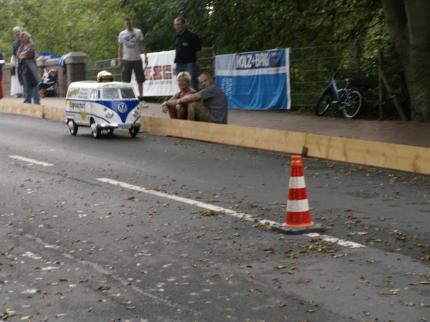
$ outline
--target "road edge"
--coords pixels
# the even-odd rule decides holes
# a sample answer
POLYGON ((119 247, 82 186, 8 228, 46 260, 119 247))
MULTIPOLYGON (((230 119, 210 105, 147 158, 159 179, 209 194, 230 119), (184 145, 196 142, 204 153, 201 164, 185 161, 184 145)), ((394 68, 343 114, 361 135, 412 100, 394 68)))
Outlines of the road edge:
MULTIPOLYGON (((148 116, 142 116, 143 132, 155 135, 168 136, 243 147, 252 148, 275 152, 303 154, 308 157, 330 160, 422 174, 430 175, 430 148, 356 139, 320 135, 304 132, 249 127, 177 120, 148 116)), ((65 118, 64 109, 50 106, 27 104, 0 100, 0 113, 16 114, 62 122, 65 118)))

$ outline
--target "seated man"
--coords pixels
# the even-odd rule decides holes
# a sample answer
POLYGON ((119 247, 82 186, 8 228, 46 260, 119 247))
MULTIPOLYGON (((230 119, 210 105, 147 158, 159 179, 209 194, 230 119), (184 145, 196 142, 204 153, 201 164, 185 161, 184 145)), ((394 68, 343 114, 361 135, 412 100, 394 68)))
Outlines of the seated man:
POLYGON ((187 103, 188 111, 188 115, 187 119, 190 120, 227 124, 228 108, 228 101, 226 96, 222 89, 215 84, 211 75, 207 73, 203 73, 199 76, 199 80, 203 88, 202 90, 196 93, 187 95, 177 100, 179 106, 187 103))
POLYGON ((177 76, 177 80, 180 91, 175 95, 167 101, 162 104, 162 110, 165 114, 168 112, 171 118, 178 119, 188 119, 188 108, 187 104, 179 104, 178 100, 186 95, 196 93, 194 89, 190 87, 191 81, 191 75, 187 72, 180 72, 177 76))

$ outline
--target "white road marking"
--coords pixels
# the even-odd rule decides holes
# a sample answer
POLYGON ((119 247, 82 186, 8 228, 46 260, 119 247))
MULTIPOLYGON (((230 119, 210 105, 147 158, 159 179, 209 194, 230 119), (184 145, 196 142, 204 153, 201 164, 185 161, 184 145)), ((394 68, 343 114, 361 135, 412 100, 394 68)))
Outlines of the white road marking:
POLYGON ((363 248, 367 246, 355 242, 344 240, 326 235, 322 235, 318 233, 310 233, 305 235, 312 238, 320 238, 325 241, 331 243, 350 248, 363 248))
POLYGON ((53 166, 53 164, 29 158, 17 155, 10 155, 9 157, 13 159, 23 161, 32 164, 39 165, 45 167, 49 167, 53 166))
MULTIPOLYGON (((220 212, 238 219, 253 222, 263 226, 274 227, 282 227, 282 224, 271 220, 263 219, 259 219, 249 214, 244 213, 202 202, 187 198, 150 189, 107 178, 97 178, 98 181, 134 191, 140 192, 167 199, 176 201, 208 210, 220 212)), ((319 238, 326 242, 349 248, 365 248, 366 246, 361 244, 329 236, 316 233, 310 233, 304 235, 311 238, 319 238)))

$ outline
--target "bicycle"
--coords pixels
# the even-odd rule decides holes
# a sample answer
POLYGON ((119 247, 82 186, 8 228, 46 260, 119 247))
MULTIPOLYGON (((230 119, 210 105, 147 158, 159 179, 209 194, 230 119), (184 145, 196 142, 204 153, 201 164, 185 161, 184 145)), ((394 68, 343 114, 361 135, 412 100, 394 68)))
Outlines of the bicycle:
POLYGON ((351 79, 345 79, 345 87, 340 89, 337 88, 337 84, 336 77, 338 73, 334 72, 327 87, 321 94, 318 102, 315 108, 315 112, 317 116, 322 116, 327 112, 329 108, 333 106, 337 107, 339 111, 342 111, 345 117, 351 119, 357 116, 361 108, 362 104, 362 94, 358 90, 354 90, 350 88, 351 79))

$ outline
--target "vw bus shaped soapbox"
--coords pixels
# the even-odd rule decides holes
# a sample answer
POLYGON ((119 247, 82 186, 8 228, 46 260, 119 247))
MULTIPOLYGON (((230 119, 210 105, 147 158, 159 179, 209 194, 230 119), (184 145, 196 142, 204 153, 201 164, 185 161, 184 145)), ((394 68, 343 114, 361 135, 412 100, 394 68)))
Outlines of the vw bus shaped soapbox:
POLYGON ((127 129, 133 138, 138 134, 140 127, 140 105, 131 84, 119 82, 107 82, 81 81, 70 84, 67 92, 65 113, 66 117, 65 122, 71 134, 76 135, 78 131, 78 127, 90 127, 93 138, 99 138, 102 132, 111 133, 116 129, 127 129))

